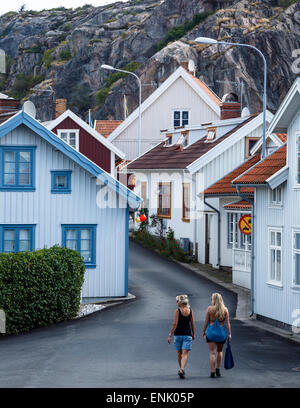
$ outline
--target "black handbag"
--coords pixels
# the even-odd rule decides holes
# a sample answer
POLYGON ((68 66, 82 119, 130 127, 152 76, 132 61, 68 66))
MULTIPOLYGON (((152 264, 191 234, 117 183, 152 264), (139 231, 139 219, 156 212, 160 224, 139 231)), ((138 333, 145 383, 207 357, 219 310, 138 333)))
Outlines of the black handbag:
POLYGON ((234 366, 234 362, 229 339, 228 338, 225 354, 224 363, 224 367, 227 371, 227 369, 232 369, 234 366))

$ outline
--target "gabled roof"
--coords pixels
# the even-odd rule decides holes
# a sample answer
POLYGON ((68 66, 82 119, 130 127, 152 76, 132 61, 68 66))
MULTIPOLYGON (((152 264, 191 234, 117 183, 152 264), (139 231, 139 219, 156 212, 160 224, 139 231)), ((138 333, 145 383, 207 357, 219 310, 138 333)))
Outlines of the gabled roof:
POLYGON ((111 151, 113 152, 119 157, 123 159, 125 158, 125 154, 121 151, 114 145, 108 141, 105 137, 98 133, 95 129, 91 127, 84 121, 70 110, 68 109, 57 118, 54 120, 49 122, 45 122, 44 124, 48 129, 52 130, 56 127, 64 120, 69 117, 70 118, 81 127, 95 138, 106 147, 111 151))
POLYGON ((300 109, 300 76, 295 81, 284 99, 280 105, 269 127, 269 132, 274 132, 285 133, 288 127, 292 120, 300 109))
POLYGON ((254 119, 257 116, 251 116, 225 134, 214 141, 209 143, 206 142, 206 136, 185 148, 181 150, 178 145, 164 146, 165 142, 163 141, 150 150, 131 162, 126 169, 133 170, 164 169, 182 169, 186 168, 219 145, 254 119))
POLYGON ((269 179, 284 167, 286 166, 286 157, 287 149, 285 144, 263 160, 262 160, 246 171, 240 176, 233 180, 233 184, 240 185, 266 185, 269 179))
MULTIPOLYGON (((194 77, 194 76, 187 72, 181 65, 172 75, 141 104, 141 114, 158 99, 176 80, 180 77, 185 80, 187 84, 191 86, 194 91, 209 105, 216 114, 220 116, 220 105, 222 102, 201 80, 194 77)), ((138 118, 139 110, 138 108, 131 113, 123 123, 114 130, 108 138, 108 140, 112 141, 137 118, 138 118)))
POLYGON ((247 210, 251 211, 252 207, 252 206, 248 201, 244 200, 239 200, 241 201, 231 203, 224 206, 225 209, 230 210, 247 210))
MULTIPOLYGON (((250 168, 255 164, 260 161, 260 155, 258 154, 251 157, 246 161, 238 167, 221 179, 205 190, 204 193, 205 196, 225 196, 238 195, 236 188, 232 185, 232 181, 240 175, 250 168)), ((241 193, 246 194, 254 194, 254 188, 245 187, 241 189, 241 193)))
MULTIPOLYGON (((275 146, 280 147, 286 142, 287 138, 287 134, 285 133, 271 133, 267 132, 266 137, 266 144, 269 138, 275 144, 275 146)), ((252 148, 250 152, 251 155, 255 154, 259 151, 262 146, 262 138, 260 138, 255 144, 252 148)))
POLYGON ((106 138, 124 121, 121 120, 96 120, 95 122, 94 129, 99 133, 106 138))
POLYGON ((129 205, 134 208, 138 207, 141 200, 142 199, 121 183, 82 154, 73 148, 54 133, 30 115, 22 110, 2 124, 0 126, 0 138, 4 136, 19 126, 24 125, 40 136, 42 138, 64 154, 71 160, 95 177, 99 178, 103 183, 116 192, 125 199, 127 200, 129 205))

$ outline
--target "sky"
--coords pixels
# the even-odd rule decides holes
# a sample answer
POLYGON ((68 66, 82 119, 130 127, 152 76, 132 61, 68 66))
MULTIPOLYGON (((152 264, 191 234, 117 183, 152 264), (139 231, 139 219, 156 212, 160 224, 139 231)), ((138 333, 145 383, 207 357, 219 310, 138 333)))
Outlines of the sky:
POLYGON ((121 1, 123 2, 129 0, 46 0, 48 1, 42 0, 13 0, 7 1, 1 0, 0 5, 0 15, 4 14, 10 11, 18 11, 23 4, 25 4, 25 10, 36 10, 38 11, 44 9, 50 9, 60 7, 71 8, 75 8, 80 7, 86 4, 90 4, 94 6, 101 6, 113 3, 117 1, 121 1))

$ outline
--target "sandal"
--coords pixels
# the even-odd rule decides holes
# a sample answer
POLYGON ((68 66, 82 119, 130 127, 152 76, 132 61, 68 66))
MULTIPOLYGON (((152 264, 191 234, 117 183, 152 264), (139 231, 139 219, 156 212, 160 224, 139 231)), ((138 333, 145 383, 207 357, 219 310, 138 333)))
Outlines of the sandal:
POLYGON ((183 369, 180 369, 178 372, 178 374, 181 379, 185 378, 185 373, 183 369))

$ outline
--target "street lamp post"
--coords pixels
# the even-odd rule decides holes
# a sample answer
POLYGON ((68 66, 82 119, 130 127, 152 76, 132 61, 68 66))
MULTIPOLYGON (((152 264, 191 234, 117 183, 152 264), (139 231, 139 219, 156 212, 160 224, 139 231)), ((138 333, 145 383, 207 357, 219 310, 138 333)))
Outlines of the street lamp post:
POLYGON ((141 152, 141 83, 140 79, 135 73, 128 71, 120 69, 115 68, 109 65, 104 64, 100 67, 103 69, 111 70, 133 75, 138 81, 139 85, 139 115, 138 134, 138 156, 140 156, 141 152))
POLYGON ((267 79, 267 65, 266 60, 263 54, 259 49, 254 46, 248 44, 236 43, 235 43, 220 41, 213 39, 205 37, 199 37, 195 39, 195 41, 204 44, 217 44, 226 45, 241 46, 251 48, 255 50, 259 53, 263 60, 264 66, 264 83, 263 106, 263 132, 262 155, 262 159, 264 159, 266 155, 266 111, 267 93, 266 89, 267 79))

